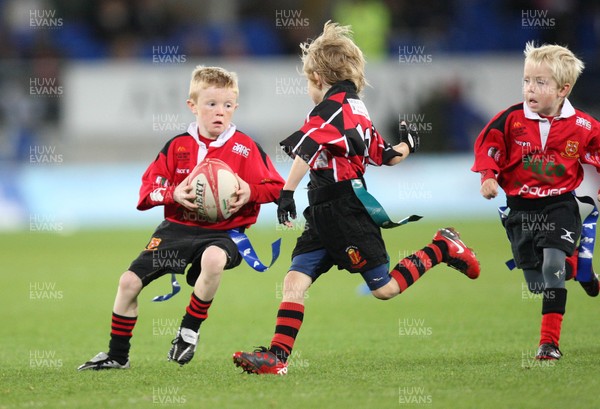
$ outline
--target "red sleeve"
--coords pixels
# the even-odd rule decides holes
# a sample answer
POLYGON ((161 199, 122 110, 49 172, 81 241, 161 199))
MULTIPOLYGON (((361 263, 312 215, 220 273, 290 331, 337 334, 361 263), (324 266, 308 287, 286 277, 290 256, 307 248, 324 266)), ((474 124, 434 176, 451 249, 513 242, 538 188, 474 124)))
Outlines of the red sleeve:
POLYGON ((155 206, 171 204, 175 203, 173 199, 173 192, 175 187, 172 180, 167 157, 169 145, 167 145, 158 155, 154 162, 149 165, 142 177, 142 184, 140 190, 139 200, 137 206, 137 210, 146 210, 155 206))
POLYGON ((383 139, 377 131, 373 125, 372 128, 372 140, 369 146, 369 159, 370 163, 374 165, 379 166, 386 164, 393 158, 397 156, 402 156, 401 154, 393 149, 392 145, 383 139))
POLYGON ((587 164, 594 166, 600 174, 600 123, 594 120, 590 122, 591 126, 591 130, 585 150, 585 154, 581 158, 581 162, 587 164))
POLYGON ((250 187, 250 197, 248 205, 259 205, 265 203, 275 202, 279 197, 279 191, 282 189, 285 182, 262 147, 246 134, 238 133, 237 138, 231 143, 240 143, 248 147, 249 156, 246 157, 235 154, 228 156, 220 156, 219 158, 227 163, 250 187))
POLYGON ((474 148, 475 160, 474 164, 470 170, 481 173, 481 182, 491 178, 496 178, 500 171, 500 167, 506 156, 505 138, 504 131, 504 121, 501 119, 505 116, 503 111, 493 118, 490 122, 477 137, 474 148))
POLYGON ((249 168, 244 169, 243 174, 240 171, 239 176, 249 184, 251 192, 249 202, 259 204, 274 202, 279 198, 279 193, 285 182, 274 166, 271 160, 258 144, 254 143, 257 149, 252 149, 252 159, 245 162, 251 165, 249 168))

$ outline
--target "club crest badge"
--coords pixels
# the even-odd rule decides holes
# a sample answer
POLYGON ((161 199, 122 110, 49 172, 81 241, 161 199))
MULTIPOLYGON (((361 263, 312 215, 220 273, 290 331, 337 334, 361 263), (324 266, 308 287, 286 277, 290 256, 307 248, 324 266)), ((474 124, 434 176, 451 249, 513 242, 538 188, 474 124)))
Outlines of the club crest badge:
POLYGON ((155 251, 159 245, 161 243, 162 239, 154 237, 152 237, 150 241, 146 247, 145 250, 151 251, 155 251))
POLYGON ((358 269, 363 267, 367 262, 361 255, 357 247, 353 246, 350 246, 346 248, 346 252, 350 260, 352 268, 358 269))
POLYGON ((561 156, 571 159, 575 159, 579 157, 578 150, 579 141, 574 141, 568 140, 566 145, 565 148, 564 152, 561 152, 561 156))

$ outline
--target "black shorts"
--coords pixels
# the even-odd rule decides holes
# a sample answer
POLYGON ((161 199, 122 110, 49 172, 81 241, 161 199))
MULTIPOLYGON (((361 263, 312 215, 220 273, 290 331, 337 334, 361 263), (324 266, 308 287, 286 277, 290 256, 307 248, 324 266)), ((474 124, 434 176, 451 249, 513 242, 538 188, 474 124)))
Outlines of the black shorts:
POLYGON ((230 269, 239 265, 242 259, 236 245, 230 237, 227 231, 214 230, 175 223, 165 220, 157 228, 147 246, 131 264, 129 270, 134 272, 142 281, 144 287, 154 280, 168 273, 185 274, 187 266, 187 281, 192 287, 200 274, 200 260, 205 249, 210 246, 216 246, 224 250, 228 260, 224 269, 230 269))
POLYGON ((505 228, 510 242, 513 255, 517 267, 521 269, 535 269, 540 267, 543 260, 543 248, 554 248, 564 251, 568 256, 572 255, 576 248, 581 234, 582 226, 578 205, 575 198, 571 193, 557 198, 550 203, 535 199, 531 200, 529 205, 522 206, 522 200, 511 205, 509 200, 510 211, 505 223, 505 228))
POLYGON ((387 263, 389 259, 380 230, 355 194, 350 181, 344 181, 309 191, 309 206, 304 212, 306 227, 302 234, 298 239, 292 257, 319 249, 325 248, 333 263, 340 269, 345 269, 353 273, 361 273, 387 263))

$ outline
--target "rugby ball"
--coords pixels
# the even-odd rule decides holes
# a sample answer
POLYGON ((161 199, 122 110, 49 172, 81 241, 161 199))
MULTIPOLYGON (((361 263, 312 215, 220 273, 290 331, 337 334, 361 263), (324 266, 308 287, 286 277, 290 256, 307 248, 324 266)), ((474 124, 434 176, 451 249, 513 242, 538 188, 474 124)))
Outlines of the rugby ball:
POLYGON ((209 158, 204 160, 193 169, 189 177, 189 182, 193 187, 193 191, 196 195, 195 202, 198 206, 197 212, 202 220, 210 222, 216 222, 228 219, 232 215, 229 211, 229 200, 237 197, 236 193, 239 188, 239 183, 232 169, 224 162, 218 159, 213 159, 209 158))

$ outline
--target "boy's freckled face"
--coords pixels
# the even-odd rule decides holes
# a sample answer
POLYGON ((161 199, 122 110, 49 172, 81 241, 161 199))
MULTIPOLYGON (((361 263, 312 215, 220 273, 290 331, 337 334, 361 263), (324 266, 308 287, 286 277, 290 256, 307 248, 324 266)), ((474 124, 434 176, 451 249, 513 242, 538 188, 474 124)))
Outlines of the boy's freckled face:
POLYGON ((221 88, 212 86, 199 90, 197 101, 188 100, 188 105, 196 117, 197 122, 200 134, 205 137, 212 138, 216 138, 227 129, 230 125, 233 114, 238 105, 237 100, 238 94, 232 88, 221 88))

